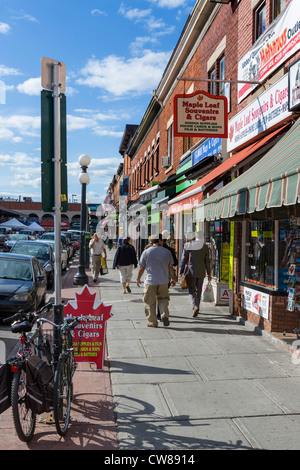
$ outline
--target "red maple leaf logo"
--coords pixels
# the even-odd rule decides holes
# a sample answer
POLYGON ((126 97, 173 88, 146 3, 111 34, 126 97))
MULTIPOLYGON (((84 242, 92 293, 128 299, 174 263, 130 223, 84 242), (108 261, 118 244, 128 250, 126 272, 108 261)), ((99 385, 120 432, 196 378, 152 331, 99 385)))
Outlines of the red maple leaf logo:
POLYGON ((106 306, 102 303, 96 302, 96 293, 91 293, 86 284, 80 294, 75 292, 75 299, 76 307, 74 307, 73 302, 69 302, 64 308, 64 316, 75 316, 88 315, 101 316, 104 322, 108 320, 112 316, 111 311, 112 306, 106 306))
POLYGON ((75 356, 76 362, 91 362, 96 364, 97 369, 101 369, 103 365, 104 352, 105 348, 105 326, 107 320, 112 317, 111 310, 112 306, 106 306, 102 303, 96 301, 96 293, 91 293, 86 285, 80 293, 75 293, 76 302, 69 302, 64 308, 64 317, 92 316, 94 319, 87 321, 89 322, 83 321, 72 331, 73 340, 73 344, 75 351, 75 356))

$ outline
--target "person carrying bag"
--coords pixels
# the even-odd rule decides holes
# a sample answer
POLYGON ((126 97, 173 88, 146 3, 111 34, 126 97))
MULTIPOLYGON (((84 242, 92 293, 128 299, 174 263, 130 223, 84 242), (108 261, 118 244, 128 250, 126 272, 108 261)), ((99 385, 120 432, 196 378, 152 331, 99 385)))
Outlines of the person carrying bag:
POLYGON ((183 280, 187 274, 190 278, 190 286, 187 287, 192 308, 192 312, 193 318, 197 316, 199 312, 203 283, 206 273, 208 276, 208 280, 211 281, 211 271, 209 255, 209 250, 206 244, 204 244, 202 232, 197 232, 194 240, 186 243, 183 251, 179 269, 179 282, 189 282, 183 280))

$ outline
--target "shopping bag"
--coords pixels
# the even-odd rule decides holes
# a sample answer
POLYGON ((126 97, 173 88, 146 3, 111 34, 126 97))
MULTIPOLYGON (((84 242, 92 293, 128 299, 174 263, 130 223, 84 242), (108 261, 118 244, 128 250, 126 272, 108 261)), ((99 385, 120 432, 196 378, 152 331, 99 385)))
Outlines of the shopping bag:
POLYGON ((101 274, 104 275, 108 273, 108 270, 106 260, 105 258, 101 257, 101 274))
POLYGON ((205 287, 202 300, 205 302, 214 302, 214 296, 211 281, 209 281, 205 287))
POLYGON ((5 363, 6 364, 0 365, 0 414, 10 407, 11 405, 11 367, 9 364, 5 363))
POLYGON ((180 279, 179 282, 181 289, 188 289, 191 285, 191 281, 189 273, 188 273, 180 279))

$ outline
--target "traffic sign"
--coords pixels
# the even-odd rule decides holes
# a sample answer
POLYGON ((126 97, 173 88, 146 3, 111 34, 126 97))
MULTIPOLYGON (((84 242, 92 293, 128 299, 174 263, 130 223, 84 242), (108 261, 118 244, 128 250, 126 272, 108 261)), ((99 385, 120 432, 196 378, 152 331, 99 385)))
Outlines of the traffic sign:
POLYGON ((54 90, 54 65, 59 64, 58 71, 58 82, 60 86, 60 91, 64 94, 66 87, 66 65, 62 62, 55 60, 43 57, 41 61, 41 84, 43 89, 50 90, 54 90))

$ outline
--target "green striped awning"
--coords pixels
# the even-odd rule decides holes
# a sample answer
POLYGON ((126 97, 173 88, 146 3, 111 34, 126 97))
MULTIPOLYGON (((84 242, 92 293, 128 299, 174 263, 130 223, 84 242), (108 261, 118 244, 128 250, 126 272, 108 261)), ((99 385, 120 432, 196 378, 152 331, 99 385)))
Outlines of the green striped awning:
POLYGON ((231 218, 251 214, 258 213, 267 209, 279 208, 296 205, 300 202, 300 118, 273 148, 269 150, 263 158, 244 173, 218 191, 208 198, 203 200, 197 210, 197 218, 201 220, 214 220, 231 218))

